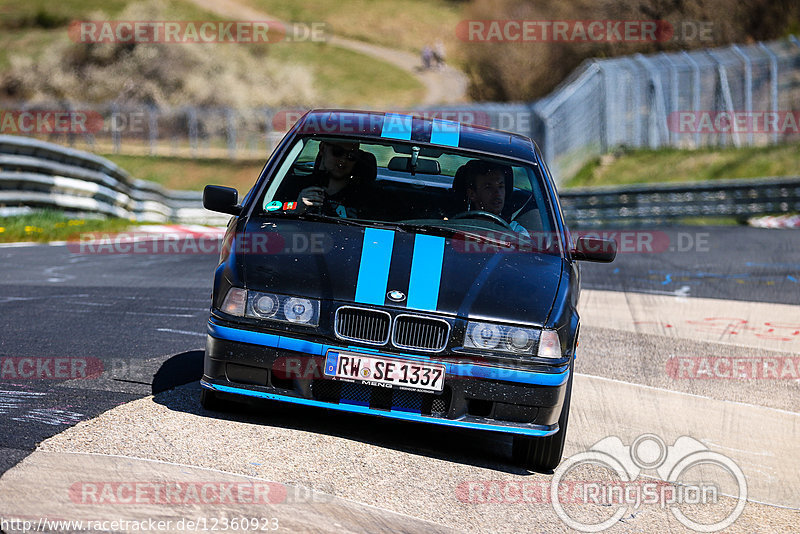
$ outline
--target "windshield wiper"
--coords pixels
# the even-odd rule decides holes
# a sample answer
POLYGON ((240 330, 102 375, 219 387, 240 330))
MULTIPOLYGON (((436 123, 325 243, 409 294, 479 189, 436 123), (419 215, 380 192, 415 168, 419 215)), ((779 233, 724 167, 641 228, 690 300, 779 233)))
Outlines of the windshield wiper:
POLYGON ((286 219, 315 221, 361 227, 373 227, 397 229, 401 231, 446 237, 460 237, 473 240, 485 244, 489 244, 499 247, 509 249, 514 248, 514 239, 504 240, 500 238, 463 229, 436 225, 381 221, 345 218, 307 211, 301 213, 274 212, 283 214, 277 217, 286 219))
POLYGON ((504 248, 514 248, 514 244, 513 240, 504 240, 500 238, 467 230, 436 225, 419 224, 398 222, 394 224, 400 229, 423 234, 447 237, 461 236, 486 244, 490 244, 504 248))
MULTIPOLYGON (((309 211, 305 211, 303 212, 294 213, 282 212, 273 212, 276 213, 283 213, 277 217, 279 218, 284 219, 314 221, 363 227, 368 227, 372 225, 365 221, 335 216, 309 211)), ((269 212, 265 215, 271 215, 269 212)))

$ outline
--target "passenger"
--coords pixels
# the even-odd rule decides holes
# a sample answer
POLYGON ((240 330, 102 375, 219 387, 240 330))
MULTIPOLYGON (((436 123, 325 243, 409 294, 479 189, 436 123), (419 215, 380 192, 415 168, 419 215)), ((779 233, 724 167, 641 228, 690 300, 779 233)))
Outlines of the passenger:
POLYGON ((368 199, 371 184, 375 178, 377 169, 374 155, 359 149, 359 143, 339 141, 321 141, 313 172, 306 176, 296 176, 284 180, 274 198, 286 200, 296 200, 301 209, 313 210, 328 215, 336 215, 347 218, 356 218, 368 199))

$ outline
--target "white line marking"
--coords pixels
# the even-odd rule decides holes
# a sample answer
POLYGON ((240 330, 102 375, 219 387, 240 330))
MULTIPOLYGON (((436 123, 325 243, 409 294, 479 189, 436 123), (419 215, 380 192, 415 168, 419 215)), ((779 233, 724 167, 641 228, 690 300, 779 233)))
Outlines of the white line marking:
POLYGON ((204 336, 208 335, 205 333, 193 332, 189 331, 177 330, 166 328, 160 328, 156 330, 160 332, 165 332, 181 334, 206 337, 204 336))

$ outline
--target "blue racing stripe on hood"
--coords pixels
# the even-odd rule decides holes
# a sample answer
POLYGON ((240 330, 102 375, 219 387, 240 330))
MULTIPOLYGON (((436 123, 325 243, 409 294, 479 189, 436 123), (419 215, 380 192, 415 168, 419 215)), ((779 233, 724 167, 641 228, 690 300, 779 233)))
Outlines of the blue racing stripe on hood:
POLYGON ((423 310, 435 311, 437 307, 443 262, 445 241, 443 237, 418 234, 415 238, 407 303, 407 307, 423 310))
POLYGON ((378 305, 384 305, 389 269, 391 262, 394 234, 393 230, 367 228, 364 233, 364 238, 355 296, 355 301, 360 303, 378 305))
POLYGON ((391 113, 387 113, 384 117, 383 128, 382 126, 381 137, 392 139, 403 140, 409 141, 411 138, 413 117, 409 115, 404 115, 391 113))

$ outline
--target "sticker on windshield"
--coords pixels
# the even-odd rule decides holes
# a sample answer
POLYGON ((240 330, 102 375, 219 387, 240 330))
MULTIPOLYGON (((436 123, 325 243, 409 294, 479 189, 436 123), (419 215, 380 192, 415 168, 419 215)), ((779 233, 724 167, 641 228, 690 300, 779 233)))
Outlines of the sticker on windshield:
POLYGON ((265 206, 265 210, 270 212, 280 210, 283 205, 284 204, 280 201, 272 201, 265 206))

